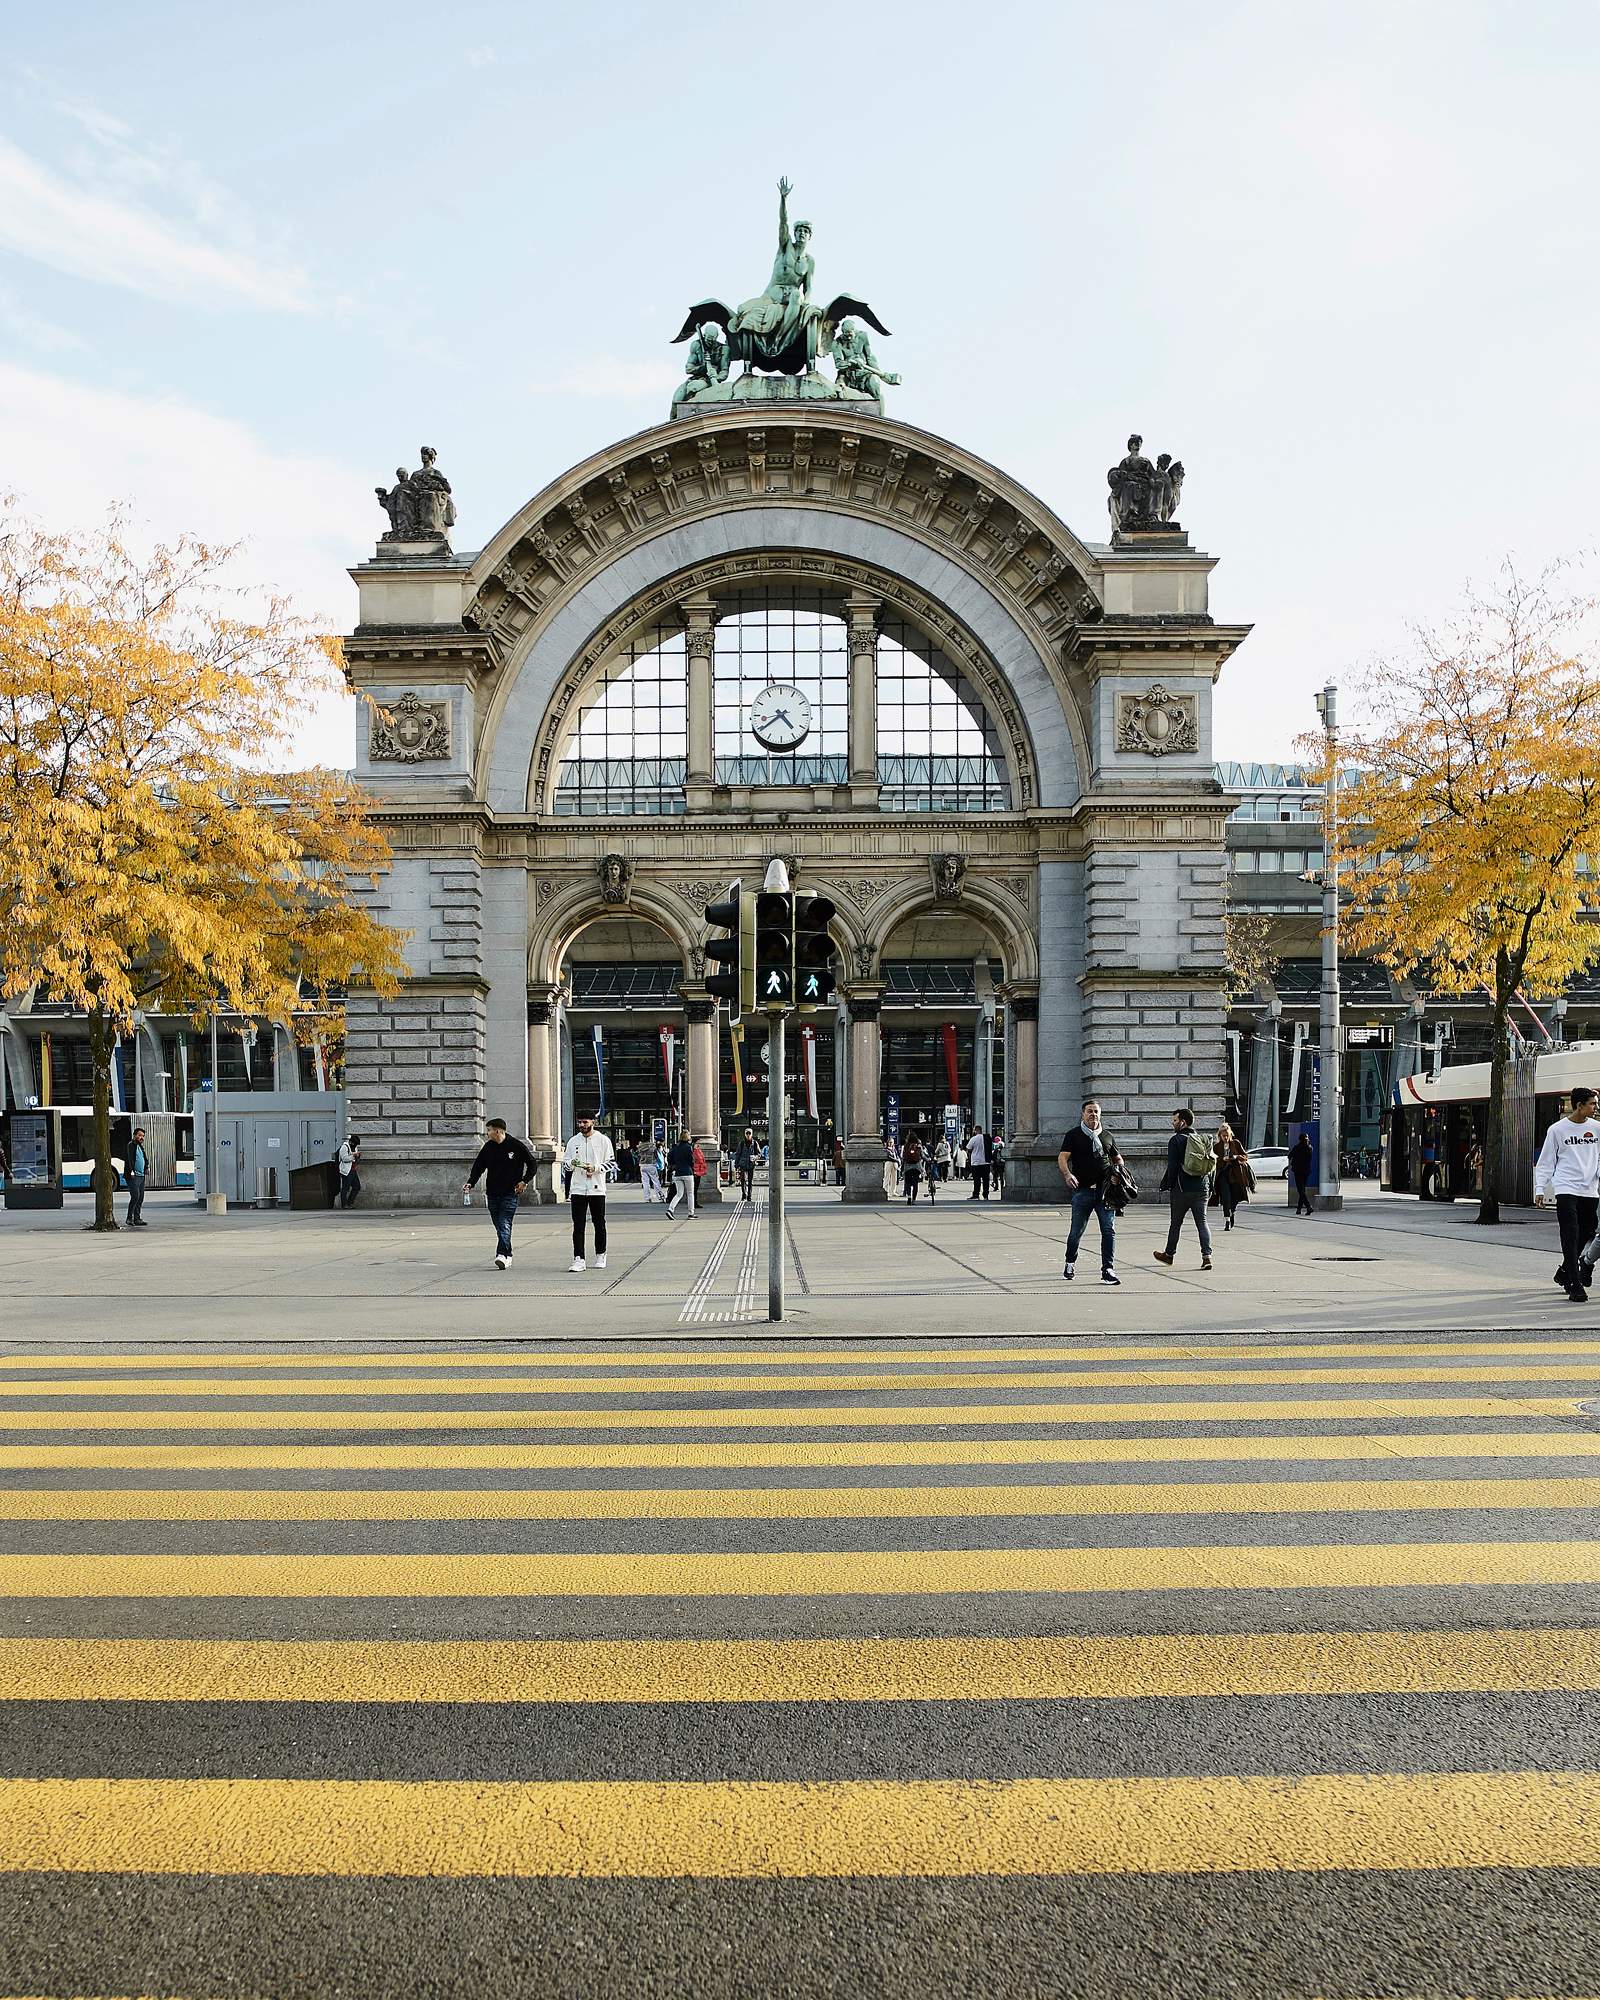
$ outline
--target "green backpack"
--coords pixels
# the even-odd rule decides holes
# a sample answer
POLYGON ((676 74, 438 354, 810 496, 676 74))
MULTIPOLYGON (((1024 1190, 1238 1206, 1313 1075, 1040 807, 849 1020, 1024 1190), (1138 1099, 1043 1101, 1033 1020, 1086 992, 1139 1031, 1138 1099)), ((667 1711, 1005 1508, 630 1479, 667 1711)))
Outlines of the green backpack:
POLYGON ((1209 1177, 1215 1168, 1215 1153, 1212 1141, 1202 1133, 1191 1129, 1186 1137, 1182 1161, 1182 1171, 1190 1177, 1199 1178, 1209 1177))

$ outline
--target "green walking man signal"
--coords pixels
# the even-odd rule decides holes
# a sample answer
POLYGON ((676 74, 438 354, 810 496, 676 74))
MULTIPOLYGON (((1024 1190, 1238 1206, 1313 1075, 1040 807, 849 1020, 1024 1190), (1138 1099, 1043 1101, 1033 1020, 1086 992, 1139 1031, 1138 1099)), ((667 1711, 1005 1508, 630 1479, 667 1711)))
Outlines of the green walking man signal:
POLYGON ((835 950, 828 928, 837 910, 827 897, 791 890, 785 865, 777 860, 768 867, 761 892, 747 896, 739 879, 731 883, 726 899, 706 906, 706 923, 721 934, 708 938, 705 951, 714 968, 706 979, 708 992, 727 1003, 729 1022, 738 1023, 745 1013, 761 1010, 822 1010, 831 1007, 836 987, 835 950))

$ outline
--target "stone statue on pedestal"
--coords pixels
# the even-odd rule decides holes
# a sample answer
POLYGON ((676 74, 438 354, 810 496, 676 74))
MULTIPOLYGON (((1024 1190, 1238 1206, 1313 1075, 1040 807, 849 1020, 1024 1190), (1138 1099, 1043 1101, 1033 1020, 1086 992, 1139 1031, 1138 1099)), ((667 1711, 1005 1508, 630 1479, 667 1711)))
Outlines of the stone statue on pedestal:
MULTIPOLYGON (((824 307, 811 299, 814 261, 809 252, 812 226, 803 220, 790 227, 787 204, 792 185, 785 179, 779 181, 778 238, 771 276, 765 290, 732 311, 719 299, 704 299, 689 310, 674 343, 704 337, 708 322, 726 330, 728 351, 744 368, 743 383, 757 370, 800 378, 799 395, 856 401, 864 392, 841 380, 831 385, 815 371, 819 358, 836 351, 837 331, 852 312, 884 337, 890 332, 864 301, 842 292, 824 307)), ((717 386, 708 379, 703 387, 681 399, 695 401, 717 386)), ((714 400, 745 400, 735 386, 714 400)), ((874 365, 872 373, 877 381, 893 381, 874 365)))
POLYGON ((390 528, 379 538, 383 542, 432 542, 449 548, 447 531, 457 520, 449 482, 436 467, 437 450, 424 445, 421 452, 422 466, 409 474, 403 466, 396 469, 396 485, 389 492, 379 486, 373 490, 389 518, 390 528))
POLYGON ((1108 471, 1108 510, 1114 532, 1176 526, 1176 510, 1185 474, 1181 461, 1175 464, 1170 453, 1162 453, 1154 467, 1142 453, 1142 438, 1136 434, 1129 436, 1126 457, 1108 471))

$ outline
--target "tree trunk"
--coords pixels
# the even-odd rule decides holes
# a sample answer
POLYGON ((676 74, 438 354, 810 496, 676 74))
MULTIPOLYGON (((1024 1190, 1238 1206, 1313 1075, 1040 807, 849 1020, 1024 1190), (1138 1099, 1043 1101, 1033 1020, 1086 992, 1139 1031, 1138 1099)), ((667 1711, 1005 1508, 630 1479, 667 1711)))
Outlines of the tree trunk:
POLYGON ((1516 981, 1508 953, 1501 947, 1496 958, 1491 1071, 1482 1175, 1482 1196, 1476 1221, 1480 1224, 1496 1224, 1500 1221, 1499 1204, 1504 1095, 1509 1057, 1509 1008, 1516 981))
POLYGON ((112 1024, 102 1008, 94 1007, 89 1012, 89 1033, 92 1074, 92 1102, 94 1137, 94 1160, 93 1183, 95 1207, 94 1230, 113 1231, 118 1228, 114 1213, 115 1173, 111 1153, 111 1071, 114 1043, 112 1024))

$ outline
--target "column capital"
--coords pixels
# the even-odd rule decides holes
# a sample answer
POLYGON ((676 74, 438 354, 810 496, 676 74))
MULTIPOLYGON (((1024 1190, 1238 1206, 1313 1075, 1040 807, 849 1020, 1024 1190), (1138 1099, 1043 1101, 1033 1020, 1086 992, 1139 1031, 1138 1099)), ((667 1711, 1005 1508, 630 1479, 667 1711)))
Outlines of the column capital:
POLYGON ((1037 988, 1022 990, 1007 987, 1005 997, 1006 1004, 1017 1021, 1037 1021, 1039 1014, 1039 996, 1037 988))
POLYGON ((715 1021, 716 1003, 713 998, 682 992, 682 1000, 687 1025, 708 1025, 715 1021))
POLYGON ((866 987, 852 986, 845 991, 851 1022, 876 1022, 880 1016, 884 988, 880 986, 866 987))

